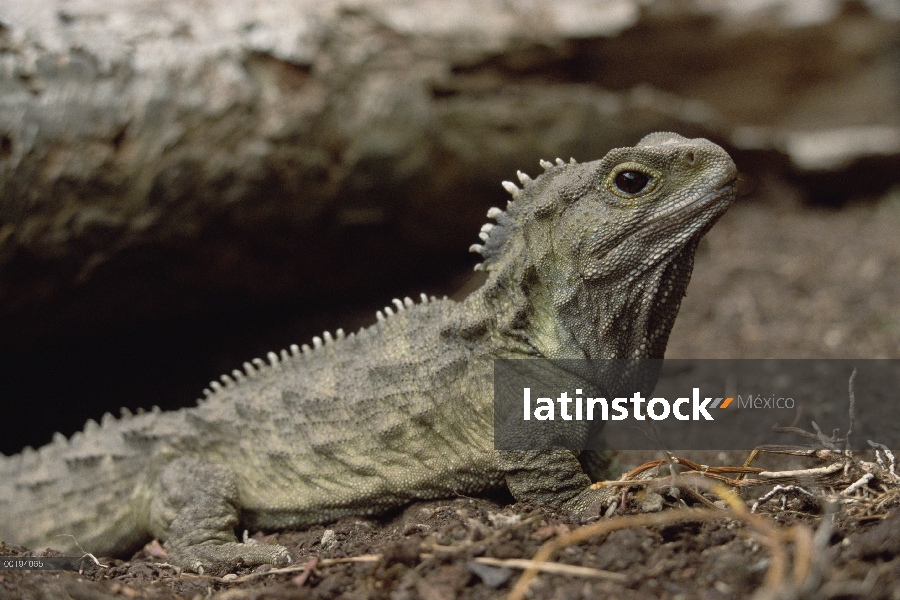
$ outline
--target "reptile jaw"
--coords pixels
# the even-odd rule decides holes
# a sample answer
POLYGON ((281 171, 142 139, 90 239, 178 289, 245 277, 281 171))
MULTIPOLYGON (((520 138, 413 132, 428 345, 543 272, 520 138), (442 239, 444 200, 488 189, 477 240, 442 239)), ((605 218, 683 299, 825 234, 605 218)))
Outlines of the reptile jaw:
POLYGON ((659 221, 668 219, 686 210, 695 205, 704 203, 708 200, 716 198, 733 189, 736 183, 736 177, 717 189, 712 191, 677 208, 655 217, 646 223, 641 229, 643 230, 648 228, 659 221))
POLYGON ((666 222, 672 217, 680 213, 688 211, 691 207, 720 199, 734 188, 737 180, 736 176, 720 187, 704 195, 665 213, 657 216, 641 226, 640 228, 630 232, 621 234, 608 249, 592 258, 593 261, 608 261, 612 255, 621 250, 622 246, 629 240, 637 236, 645 233, 653 226, 661 221, 666 222))

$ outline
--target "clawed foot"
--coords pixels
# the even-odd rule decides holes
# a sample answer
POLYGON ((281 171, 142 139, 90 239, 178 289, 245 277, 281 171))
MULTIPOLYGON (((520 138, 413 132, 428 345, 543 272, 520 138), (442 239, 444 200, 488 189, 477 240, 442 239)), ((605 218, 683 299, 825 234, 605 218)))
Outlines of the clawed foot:
POLYGON ((272 564, 278 566, 283 566, 291 563, 291 558, 286 548, 278 545, 264 545, 235 543, 215 544, 211 543, 192 546, 184 549, 170 552, 168 562, 187 571, 199 573, 228 569, 230 563, 240 561, 246 566, 255 566, 265 564, 272 564))
POLYGON ((597 489, 589 487, 583 491, 578 495, 562 505, 565 509, 582 515, 583 517, 600 515, 605 508, 612 504, 617 498, 617 494, 615 488, 599 488, 597 489))

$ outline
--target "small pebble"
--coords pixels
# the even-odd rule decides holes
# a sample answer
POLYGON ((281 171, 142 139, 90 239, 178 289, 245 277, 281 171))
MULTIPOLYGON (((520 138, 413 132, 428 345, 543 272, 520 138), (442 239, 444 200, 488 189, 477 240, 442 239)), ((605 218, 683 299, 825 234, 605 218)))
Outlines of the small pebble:
POLYGON ((475 574, 488 586, 494 588, 499 588, 509 580, 513 573, 512 569, 505 567, 496 567, 471 561, 466 564, 469 571, 475 574))
POLYGON ((336 541, 336 535, 334 531, 329 529, 324 531, 320 544, 322 550, 326 551, 330 549, 335 545, 336 541))
POLYGON ((648 493, 643 501, 640 503, 639 510, 644 513, 659 512, 664 507, 664 501, 661 495, 654 493, 648 493))

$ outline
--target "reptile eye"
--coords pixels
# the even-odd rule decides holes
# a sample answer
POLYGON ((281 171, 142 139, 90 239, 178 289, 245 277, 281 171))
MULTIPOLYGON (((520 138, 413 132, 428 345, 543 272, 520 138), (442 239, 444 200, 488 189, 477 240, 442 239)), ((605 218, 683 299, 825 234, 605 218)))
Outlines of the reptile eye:
POLYGON ((627 194, 636 194, 644 190, 650 181, 650 176, 638 171, 627 170, 620 173, 615 177, 614 183, 619 190, 627 194))

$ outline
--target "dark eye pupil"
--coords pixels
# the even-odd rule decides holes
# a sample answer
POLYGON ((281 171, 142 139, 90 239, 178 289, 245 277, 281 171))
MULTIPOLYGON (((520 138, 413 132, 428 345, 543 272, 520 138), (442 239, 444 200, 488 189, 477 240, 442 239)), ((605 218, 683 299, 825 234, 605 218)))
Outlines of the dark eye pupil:
POLYGON ((638 171, 623 171, 616 176, 615 180, 615 184, 618 189, 624 193, 633 194, 639 193, 646 187, 650 180, 649 176, 638 171))

